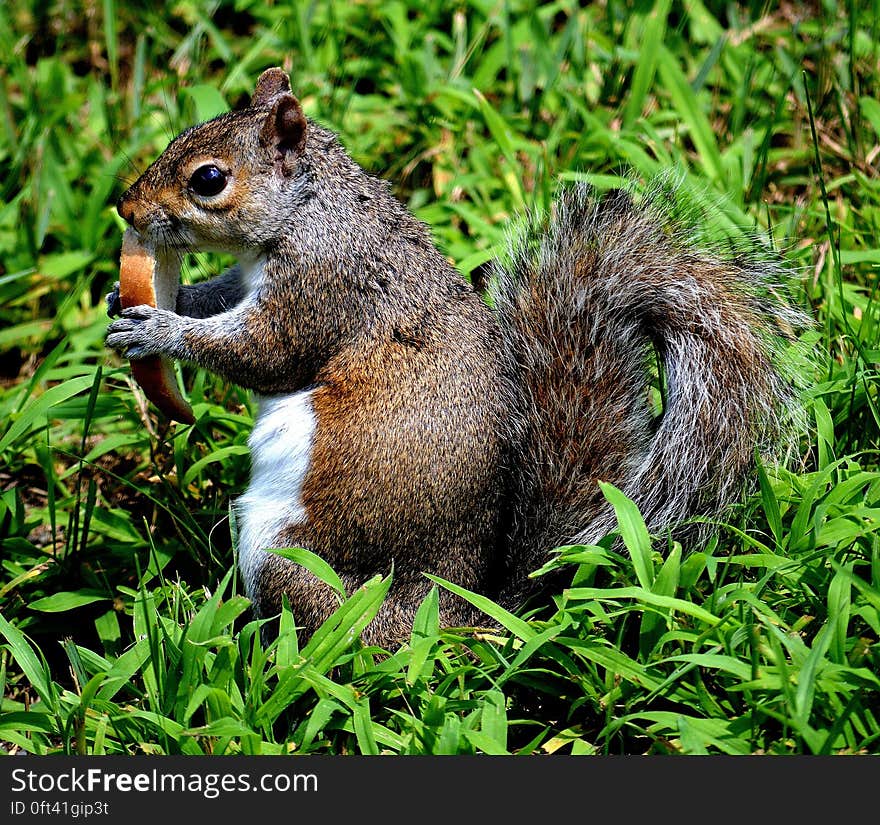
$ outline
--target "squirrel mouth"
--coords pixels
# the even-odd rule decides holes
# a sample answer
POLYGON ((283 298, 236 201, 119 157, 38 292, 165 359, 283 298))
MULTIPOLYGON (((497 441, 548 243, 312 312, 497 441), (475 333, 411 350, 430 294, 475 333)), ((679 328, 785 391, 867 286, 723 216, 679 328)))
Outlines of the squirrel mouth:
POLYGON ((161 220, 152 222, 143 230, 139 230, 138 234, 143 238, 151 240, 156 246, 167 250, 182 251, 189 251, 192 247, 192 243, 178 222, 168 217, 161 220))

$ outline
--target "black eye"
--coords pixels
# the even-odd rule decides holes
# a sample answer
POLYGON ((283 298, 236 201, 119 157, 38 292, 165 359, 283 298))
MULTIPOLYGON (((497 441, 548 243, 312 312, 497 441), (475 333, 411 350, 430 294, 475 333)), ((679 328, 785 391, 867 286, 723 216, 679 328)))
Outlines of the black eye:
POLYGON ((227 181, 227 175, 213 164, 207 164, 196 169, 190 178, 189 185, 192 190, 197 194, 204 197, 210 197, 218 194, 226 187, 227 181))

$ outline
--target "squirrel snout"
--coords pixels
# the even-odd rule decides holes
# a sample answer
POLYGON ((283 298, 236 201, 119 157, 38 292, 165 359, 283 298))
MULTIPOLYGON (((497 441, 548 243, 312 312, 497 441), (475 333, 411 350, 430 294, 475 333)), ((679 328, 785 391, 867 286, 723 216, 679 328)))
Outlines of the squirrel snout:
POLYGON ((121 218, 127 222, 130 226, 134 226, 134 210, 130 202, 126 200, 125 194, 118 199, 116 206, 117 211, 121 218))

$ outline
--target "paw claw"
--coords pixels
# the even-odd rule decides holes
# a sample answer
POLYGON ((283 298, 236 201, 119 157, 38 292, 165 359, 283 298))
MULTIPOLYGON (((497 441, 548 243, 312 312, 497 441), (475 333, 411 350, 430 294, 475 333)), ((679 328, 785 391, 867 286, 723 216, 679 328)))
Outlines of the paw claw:
POLYGON ((117 281, 114 285, 112 291, 105 296, 106 310, 109 317, 114 318, 120 316, 122 312, 122 308, 119 291, 119 282, 117 281))
POLYGON ((108 327, 108 335, 120 334, 132 331, 135 327, 135 326, 130 319, 120 318, 111 323, 108 327))
POLYGON ((121 317, 123 318, 142 321, 157 313, 154 307, 147 305, 138 305, 136 306, 127 308, 121 311, 121 317))

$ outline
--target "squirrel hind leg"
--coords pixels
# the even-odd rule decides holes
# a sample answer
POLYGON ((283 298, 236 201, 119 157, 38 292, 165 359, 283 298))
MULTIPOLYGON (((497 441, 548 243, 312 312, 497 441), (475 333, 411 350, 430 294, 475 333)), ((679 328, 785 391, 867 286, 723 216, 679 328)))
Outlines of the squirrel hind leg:
MULTIPOLYGON (((298 631, 300 645, 304 644, 339 607, 341 598, 331 587, 305 568, 275 554, 269 554, 259 571, 253 609, 259 619, 269 619, 262 629, 262 639, 267 643, 277 637, 277 617, 281 612, 284 596, 290 605, 298 631)), ((416 579, 394 582, 377 614, 361 634, 362 643, 392 650, 410 637, 416 612, 434 584, 423 576, 416 579)), ((464 601, 445 590, 440 593, 440 627, 485 626, 485 616, 464 601)), ((364 581, 340 572, 339 576, 346 591, 350 596, 364 581)))

